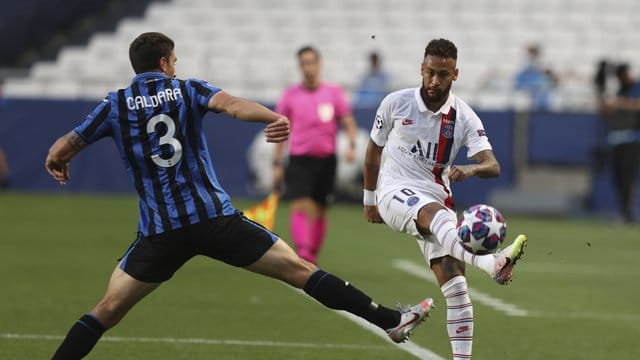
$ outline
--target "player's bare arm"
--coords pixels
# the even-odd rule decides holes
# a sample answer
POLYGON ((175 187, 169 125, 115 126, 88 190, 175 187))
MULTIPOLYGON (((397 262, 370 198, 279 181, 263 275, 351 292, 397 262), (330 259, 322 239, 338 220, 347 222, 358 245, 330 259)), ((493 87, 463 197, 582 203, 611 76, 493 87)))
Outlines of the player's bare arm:
MULTIPOLYGON (((370 139, 367 148, 365 156, 364 173, 364 191, 373 191, 376 189, 380 165, 381 156, 383 148, 378 145, 370 139)), ((364 211, 366 222, 377 223, 384 223, 379 213, 376 205, 368 205, 364 204, 364 211)))
POLYGON ((87 143, 73 130, 56 140, 49 150, 45 163, 46 169, 52 177, 62 185, 63 185, 70 179, 69 172, 69 162, 74 156, 85 148, 87 143))
POLYGON ((290 128, 289 120, 285 117, 279 114, 274 112, 262 105, 257 103, 233 96, 223 91, 220 91, 211 97, 208 105, 209 109, 218 112, 223 112, 236 118, 241 120, 253 122, 262 122, 268 124, 265 130, 265 135, 268 142, 280 143, 288 139, 290 128))
POLYGON ((355 160, 356 139, 357 131, 357 125, 355 120, 352 114, 348 114, 341 117, 340 120, 348 138, 349 142, 349 146, 346 153, 346 160, 350 162, 355 160))
POLYGON ((450 181, 462 181, 472 176, 483 178, 490 178, 500 176, 500 166, 492 151, 490 150, 482 150, 471 158, 477 162, 476 164, 460 165, 453 165, 449 174, 450 181))

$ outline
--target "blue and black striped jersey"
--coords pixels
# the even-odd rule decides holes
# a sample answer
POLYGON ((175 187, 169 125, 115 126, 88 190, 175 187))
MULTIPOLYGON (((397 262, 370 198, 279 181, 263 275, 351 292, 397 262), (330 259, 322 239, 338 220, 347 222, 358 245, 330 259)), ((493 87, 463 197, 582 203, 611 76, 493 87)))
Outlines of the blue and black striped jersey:
POLYGON ((212 165, 203 130, 202 121, 210 98, 220 90, 204 81, 192 79, 186 80, 173 79, 160 72, 149 72, 136 75, 129 87, 110 93, 74 131, 89 144, 107 136, 112 137, 138 194, 140 214, 139 231, 146 235, 162 233, 211 218, 235 213, 229 197, 218 181, 212 165))

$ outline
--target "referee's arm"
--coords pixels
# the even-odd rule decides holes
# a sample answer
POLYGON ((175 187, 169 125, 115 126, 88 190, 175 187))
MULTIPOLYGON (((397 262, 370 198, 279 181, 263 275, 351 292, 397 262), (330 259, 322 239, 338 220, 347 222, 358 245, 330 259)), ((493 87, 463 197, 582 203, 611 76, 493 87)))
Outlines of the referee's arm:
POLYGON ((85 148, 87 143, 73 130, 63 136, 57 139, 50 148, 45 163, 46 169, 51 176, 63 186, 69 178, 69 162, 74 156, 85 148))

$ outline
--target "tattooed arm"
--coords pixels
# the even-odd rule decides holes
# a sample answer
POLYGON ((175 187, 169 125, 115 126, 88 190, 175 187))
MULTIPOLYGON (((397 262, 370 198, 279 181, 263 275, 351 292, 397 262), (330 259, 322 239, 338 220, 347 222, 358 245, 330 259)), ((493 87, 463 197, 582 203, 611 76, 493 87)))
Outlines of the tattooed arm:
POLYGON ((81 151, 87 144, 74 130, 73 130, 58 139, 50 148, 45 164, 47 170, 52 177, 62 185, 64 185, 69 178, 69 162, 71 158, 81 151))

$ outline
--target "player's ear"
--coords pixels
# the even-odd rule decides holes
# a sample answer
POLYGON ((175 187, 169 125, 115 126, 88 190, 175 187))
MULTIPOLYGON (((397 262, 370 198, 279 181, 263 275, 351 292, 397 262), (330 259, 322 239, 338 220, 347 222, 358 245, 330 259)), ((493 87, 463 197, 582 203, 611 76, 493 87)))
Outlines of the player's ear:
POLYGON ((457 80, 458 76, 459 70, 458 68, 455 68, 452 79, 453 79, 453 81, 457 80))
POLYGON ((167 71, 168 60, 166 57, 162 57, 159 62, 159 67, 162 72, 166 73, 167 71))

